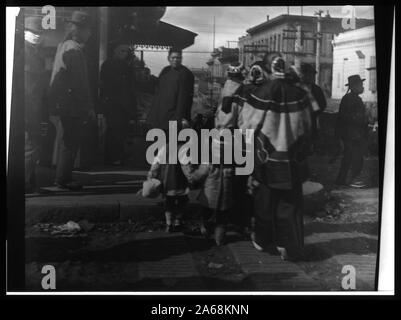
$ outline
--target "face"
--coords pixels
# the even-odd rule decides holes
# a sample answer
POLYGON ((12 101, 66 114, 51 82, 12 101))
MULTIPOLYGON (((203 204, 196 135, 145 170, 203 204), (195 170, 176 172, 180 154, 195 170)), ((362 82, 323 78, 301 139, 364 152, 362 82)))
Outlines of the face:
POLYGON ((356 93, 358 94, 362 94, 364 91, 364 89, 363 82, 358 82, 358 83, 351 87, 351 90, 356 93))
POLYGON ((173 52, 169 55, 168 60, 169 62, 171 67, 173 68, 177 68, 177 67, 181 66, 182 62, 182 54, 177 52, 173 52))
POLYGON ((129 47, 126 45, 121 45, 117 47, 114 52, 116 58, 122 60, 127 59, 129 52, 129 47))
POLYGON ((86 43, 89 39, 91 36, 92 32, 90 28, 91 27, 78 27, 77 29, 79 37, 80 40, 84 43, 86 43))

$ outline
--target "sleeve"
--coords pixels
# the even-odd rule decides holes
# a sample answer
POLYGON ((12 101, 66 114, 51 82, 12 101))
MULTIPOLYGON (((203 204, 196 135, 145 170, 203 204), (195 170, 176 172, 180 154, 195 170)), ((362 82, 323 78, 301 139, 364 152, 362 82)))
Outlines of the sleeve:
POLYGON ((90 96, 89 87, 87 76, 86 64, 83 57, 82 53, 77 49, 70 49, 63 54, 63 60, 70 75, 71 87, 74 93, 75 92, 74 96, 78 103, 80 109, 89 110, 93 109, 93 104, 92 100, 90 96))
POLYGON ((193 100, 194 88, 194 76, 189 70, 185 75, 180 78, 179 88, 178 92, 175 115, 173 120, 177 120, 180 125, 181 119, 186 119, 189 121, 191 118, 191 109, 193 100))
POLYGON ((327 107, 327 102, 324 94, 322 89, 318 86, 315 86, 315 90, 313 90, 313 93, 317 102, 319 105, 319 113, 323 112, 327 107))

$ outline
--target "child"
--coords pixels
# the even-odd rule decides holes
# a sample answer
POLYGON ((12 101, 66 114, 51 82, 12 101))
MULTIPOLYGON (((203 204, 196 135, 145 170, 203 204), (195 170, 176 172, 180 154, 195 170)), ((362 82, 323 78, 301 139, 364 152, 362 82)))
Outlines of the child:
MULTIPOLYGON (((166 163, 161 159, 168 159, 168 143, 164 147, 160 149, 152 165, 148 174, 148 179, 156 178, 162 182, 162 193, 164 198, 165 208, 166 232, 171 233, 181 226, 181 220, 184 214, 188 202, 189 184, 186 175, 188 175, 191 170, 191 164, 184 165, 180 162, 176 164, 170 164, 166 163)), ((179 151, 181 145, 177 144, 179 151)), ((180 153, 182 157, 184 153, 180 153)))

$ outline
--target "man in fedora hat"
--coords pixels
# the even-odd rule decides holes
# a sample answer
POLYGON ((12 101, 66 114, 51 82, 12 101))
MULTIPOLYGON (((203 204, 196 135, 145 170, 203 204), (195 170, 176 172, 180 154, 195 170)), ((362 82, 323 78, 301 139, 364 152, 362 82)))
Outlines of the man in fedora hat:
POLYGON ((18 76, 19 83, 23 86, 21 91, 24 95, 25 125, 25 193, 46 192, 44 190, 37 188, 36 181, 36 166, 39 154, 39 147, 41 135, 41 124, 44 99, 46 87, 44 82, 45 74, 45 61, 40 49, 43 41, 43 36, 42 19, 39 17, 25 17, 24 24, 24 50, 21 50, 17 59, 16 65, 23 65, 23 73, 18 76))
POLYGON ((344 155, 342 160, 340 170, 336 182, 337 185, 348 185, 356 188, 360 188, 365 186, 363 182, 357 179, 362 170, 363 164, 363 156, 366 144, 368 129, 368 120, 365 106, 362 99, 358 96, 364 92, 363 82, 366 79, 361 79, 360 75, 352 75, 348 77, 348 91, 341 101, 338 114, 336 129, 336 136, 342 140, 344 147, 344 155), (350 183, 348 183, 347 176, 350 169, 351 171, 350 183))
POLYGON ((78 190, 83 187, 77 182, 72 180, 72 172, 75 158, 83 137, 82 133, 86 122, 95 119, 94 106, 90 91, 86 59, 83 48, 91 35, 91 21, 90 17, 87 13, 80 11, 76 11, 72 13, 71 18, 66 20, 67 24, 67 33, 63 42, 58 45, 53 68, 50 85, 51 89, 50 92, 52 107, 52 114, 59 117, 61 125, 57 126, 62 132, 62 138, 60 142, 60 148, 57 159, 56 178, 55 184, 62 189, 73 190, 78 190))

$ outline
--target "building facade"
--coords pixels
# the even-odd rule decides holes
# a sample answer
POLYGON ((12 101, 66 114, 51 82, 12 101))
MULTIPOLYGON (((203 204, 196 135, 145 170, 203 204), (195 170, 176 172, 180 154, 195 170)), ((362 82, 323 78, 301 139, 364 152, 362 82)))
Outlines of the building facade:
POLYGON ((332 95, 334 99, 341 99, 349 88, 345 86, 349 75, 358 74, 365 79, 364 85, 365 91, 361 96, 364 101, 369 102, 377 102, 376 69, 375 34, 374 25, 341 33, 333 39, 333 66, 332 95))
MULTIPOLYGON (((286 15, 281 15, 270 20, 268 15, 266 21, 247 30, 247 34, 239 39, 238 45, 239 49, 239 59, 248 67, 254 62, 263 59, 265 52, 277 52, 281 53, 288 64, 294 64, 297 58, 303 62, 311 63, 316 69, 317 34, 318 20, 316 16, 286 15)), ((318 84, 325 90, 327 96, 331 96, 333 54, 332 41, 336 35, 344 31, 342 27, 342 18, 331 18, 328 12, 326 16, 322 16, 320 21, 321 29, 320 56, 320 71, 318 84)), ((374 23, 373 20, 363 19, 356 19, 356 28, 374 23)))

